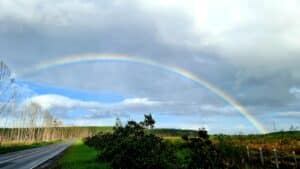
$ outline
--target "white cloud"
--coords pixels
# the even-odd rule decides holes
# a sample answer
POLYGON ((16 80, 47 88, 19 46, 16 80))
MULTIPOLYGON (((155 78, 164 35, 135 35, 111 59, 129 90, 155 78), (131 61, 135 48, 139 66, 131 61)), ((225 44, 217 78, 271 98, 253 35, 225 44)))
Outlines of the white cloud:
POLYGON ((160 102, 156 101, 152 101, 147 98, 128 98, 130 99, 126 99, 121 102, 122 105, 133 105, 131 106, 137 105, 135 106, 142 105, 146 105, 151 106, 160 104, 160 102))
POLYGON ((46 110, 63 112, 67 112, 72 111, 76 109, 81 109, 89 113, 85 116, 90 118, 93 116, 97 117, 113 115, 125 113, 136 113, 157 112, 165 114, 174 115, 193 115, 193 114, 213 116, 214 115, 226 115, 238 112, 233 108, 235 107, 227 106, 206 104, 202 104, 183 102, 182 103, 169 101, 168 102, 162 101, 155 101, 148 98, 127 98, 120 102, 112 103, 104 103, 93 101, 86 101, 75 99, 69 98, 61 95, 51 94, 42 95, 34 96, 25 100, 22 104, 27 105, 31 103, 35 103, 41 106, 42 109, 46 110))
POLYGON ((47 95, 42 95, 34 96, 24 101, 25 104, 32 103, 34 103, 38 104, 44 109, 49 110, 53 109, 70 110, 78 108, 82 109, 91 110, 92 112, 99 111, 113 111, 111 110, 119 111, 123 111, 127 109, 132 109, 138 107, 143 107, 143 108, 151 106, 155 106, 161 104, 159 101, 154 101, 150 100, 147 98, 128 98, 120 102, 116 103, 108 103, 108 104, 92 101, 85 101, 74 99, 69 98, 61 95, 49 94, 47 95))
POLYGON ((58 95, 38 95, 40 96, 35 96, 26 100, 27 103, 31 103, 31 102, 39 104, 43 109, 63 108, 67 109, 76 108, 93 108, 102 106, 99 103, 95 102, 89 102, 77 100, 74 100, 64 96, 58 95))

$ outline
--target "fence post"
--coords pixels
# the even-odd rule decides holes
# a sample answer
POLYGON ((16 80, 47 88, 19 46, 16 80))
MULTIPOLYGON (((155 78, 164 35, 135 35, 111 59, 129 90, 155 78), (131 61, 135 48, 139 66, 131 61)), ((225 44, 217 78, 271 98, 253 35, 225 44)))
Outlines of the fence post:
POLYGON ((295 168, 297 168, 297 161, 295 151, 292 152, 295 164, 295 168))
POLYGON ((259 150, 260 156, 261 164, 264 165, 264 161, 262 148, 260 147, 259 146, 259 150))
POLYGON ((275 147, 273 150, 275 158, 275 164, 277 169, 279 169, 279 164, 277 155, 277 151, 275 147))
POLYGON ((246 145, 247 153, 248 160, 250 160, 250 156, 249 147, 247 146, 246 145))

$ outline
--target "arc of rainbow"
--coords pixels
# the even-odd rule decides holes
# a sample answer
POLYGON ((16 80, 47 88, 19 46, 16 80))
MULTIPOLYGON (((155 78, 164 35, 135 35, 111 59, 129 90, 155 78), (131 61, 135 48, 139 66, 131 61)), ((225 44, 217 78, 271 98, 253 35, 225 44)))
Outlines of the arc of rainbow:
POLYGON ((125 56, 126 55, 103 54, 89 54, 85 55, 77 55, 64 57, 59 59, 46 62, 37 65, 33 68, 26 71, 22 75, 22 76, 30 74, 41 71, 47 69, 59 66, 72 64, 79 63, 95 61, 121 61, 134 63, 147 65, 159 68, 164 70, 170 72, 177 74, 185 78, 189 79, 206 88, 218 96, 231 105, 251 123, 259 132, 264 133, 268 133, 268 130, 261 124, 256 120, 254 116, 249 113, 246 108, 242 106, 239 102, 234 99, 224 91, 223 91, 214 85, 204 79, 197 76, 186 70, 176 67, 168 65, 158 63, 151 60, 141 58, 125 56))

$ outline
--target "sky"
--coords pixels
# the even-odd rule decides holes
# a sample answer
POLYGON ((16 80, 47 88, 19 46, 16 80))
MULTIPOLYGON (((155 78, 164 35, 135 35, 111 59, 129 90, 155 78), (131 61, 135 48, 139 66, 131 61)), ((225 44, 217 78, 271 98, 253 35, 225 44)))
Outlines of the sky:
POLYGON ((157 122, 156 127, 195 129, 205 127, 211 133, 259 133, 256 127, 232 105, 208 88, 176 73, 147 64, 110 60, 97 60, 52 66, 42 69, 36 69, 41 65, 67 58, 75 58, 80 56, 83 60, 91 55, 117 55, 137 59, 149 60, 164 66, 172 66, 188 72, 208 82, 232 98, 248 111, 251 116, 269 131, 289 129, 291 125, 300 127, 300 21, 300 2, 296 0, 253 0, 249 1, 233 0, 224 1, 212 0, 166 0, 162 1, 144 0, 36 0, 0 0, 0 59, 7 64, 13 73, 16 85, 20 86, 20 93, 27 93, 19 102, 35 102, 62 120, 65 125, 113 125, 117 116, 123 121, 142 119, 145 113, 152 113, 157 122))

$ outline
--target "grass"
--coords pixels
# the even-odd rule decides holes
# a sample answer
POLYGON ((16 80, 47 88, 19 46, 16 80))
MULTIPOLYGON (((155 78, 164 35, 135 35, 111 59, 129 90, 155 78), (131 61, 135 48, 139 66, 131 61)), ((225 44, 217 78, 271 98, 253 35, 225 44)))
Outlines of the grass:
POLYGON ((230 142, 235 145, 247 146, 250 148, 258 150, 260 146, 264 149, 271 150, 274 148, 278 149, 278 150, 291 152, 292 151, 300 152, 300 131, 289 131, 285 132, 277 132, 265 134, 253 135, 213 135, 209 138, 215 143, 219 142, 219 139, 222 138, 228 142, 230 142))
POLYGON ((27 143, 6 143, 1 145, 0 148, 0 154, 4 154, 6 153, 18 151, 32 148, 35 148, 47 145, 56 143, 60 141, 59 139, 59 141, 43 142, 27 143))
POLYGON ((84 141, 79 140, 65 152, 64 156, 60 159, 59 160, 55 169, 110 169, 109 165, 105 163, 101 163, 97 161, 97 151, 94 149, 89 147, 82 142, 84 141))
POLYGON ((182 142, 182 138, 177 136, 163 136, 162 138, 169 141, 174 142, 178 142, 176 141, 181 142, 182 142))

